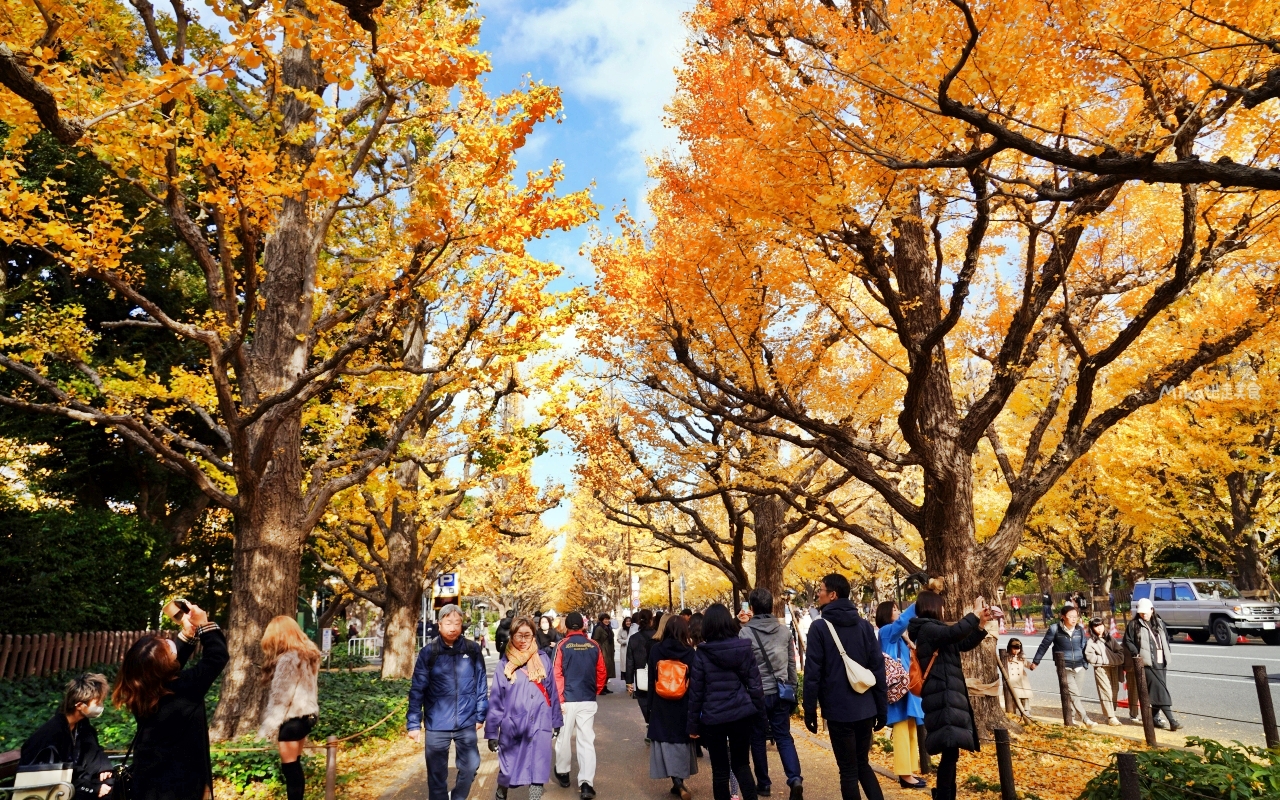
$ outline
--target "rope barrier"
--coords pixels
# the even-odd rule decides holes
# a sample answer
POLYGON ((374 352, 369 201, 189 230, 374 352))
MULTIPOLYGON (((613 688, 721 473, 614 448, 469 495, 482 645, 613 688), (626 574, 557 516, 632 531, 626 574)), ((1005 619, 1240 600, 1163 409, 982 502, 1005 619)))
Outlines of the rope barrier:
MULTIPOLYGON (((1077 761, 1101 768, 1106 769, 1107 765, 1088 760, 1080 757, 1057 753, 1024 746, 1010 742, 1009 747, 1016 749, 1064 759, 1077 761)), ((990 738, 981 738, 982 742, 994 743, 996 739, 990 738)))

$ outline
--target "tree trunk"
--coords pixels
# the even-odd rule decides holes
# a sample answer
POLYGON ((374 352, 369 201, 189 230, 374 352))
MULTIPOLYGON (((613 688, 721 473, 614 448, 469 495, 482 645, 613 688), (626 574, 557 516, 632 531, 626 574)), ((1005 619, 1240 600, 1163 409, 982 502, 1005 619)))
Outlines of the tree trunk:
POLYGON ((749 504, 752 514, 755 539, 755 586, 769 590, 773 597, 773 614, 778 616, 784 613, 785 605, 783 594, 783 536, 782 529, 784 510, 781 499, 771 496, 754 497, 749 504))
POLYGON ((1036 571, 1041 594, 1047 594, 1052 595, 1053 589, 1053 583, 1048 568, 1046 559, 1042 556, 1036 556, 1036 571))
POLYGON ((227 637, 230 654, 210 732, 214 741, 235 738, 256 731, 266 692, 260 680, 261 638, 269 621, 277 616, 297 616, 302 545, 308 532, 300 529, 304 515, 299 489, 301 482, 299 418, 280 425, 273 450, 278 456, 272 459, 242 514, 236 520, 231 599, 227 637))
MULTIPOLYGON (((259 679, 260 642, 267 623, 277 615, 294 616, 297 612, 302 547, 310 531, 304 530, 303 473, 301 458, 301 408, 282 402, 248 427, 233 454, 240 507, 237 513, 233 584, 228 637, 230 658, 210 732, 215 740, 238 737, 256 730, 266 692, 259 679)), ((257 313, 246 375, 238 375, 244 405, 249 406, 288 390, 306 371, 310 354, 306 343, 312 322, 317 258, 316 231, 308 212, 310 200, 305 192, 283 199, 275 228, 266 241, 262 256, 261 310, 257 313)), ((281 132, 288 142, 283 151, 296 168, 314 161, 315 134, 297 136, 298 130, 314 122, 315 110, 304 97, 289 94, 282 101, 281 132)), ((319 94, 325 85, 320 67, 306 45, 282 48, 280 73, 283 85, 319 94)), ((304 0, 288 0, 285 10, 314 19, 304 0)))
POLYGON ((409 594, 403 595, 398 591, 390 591, 391 580, 388 575, 388 600, 384 615, 385 625, 381 678, 386 679, 411 678, 417 654, 417 630, 423 592, 420 581, 416 585, 416 592, 410 587, 409 594))
POLYGON ((1255 490, 1249 475, 1244 472, 1234 472, 1226 478, 1231 501, 1231 558, 1236 572, 1235 585, 1241 592, 1267 590, 1269 556, 1265 554, 1255 519, 1255 508, 1261 493, 1255 490))

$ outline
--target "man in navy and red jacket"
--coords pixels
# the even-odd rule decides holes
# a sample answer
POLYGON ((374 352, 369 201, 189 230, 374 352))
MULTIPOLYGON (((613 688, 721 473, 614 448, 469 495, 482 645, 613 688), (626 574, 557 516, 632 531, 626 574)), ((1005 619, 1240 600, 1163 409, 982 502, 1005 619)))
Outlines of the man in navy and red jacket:
POLYGON ((597 709, 596 697, 606 688, 606 667, 603 654, 597 643, 585 635, 583 615, 575 611, 565 617, 566 635, 556 646, 554 660, 554 677, 559 691, 564 724, 555 746, 555 776, 562 787, 568 787, 572 760, 571 743, 575 736, 579 768, 578 782, 583 800, 590 800, 596 796, 593 784, 596 766, 594 743, 594 719, 597 709))

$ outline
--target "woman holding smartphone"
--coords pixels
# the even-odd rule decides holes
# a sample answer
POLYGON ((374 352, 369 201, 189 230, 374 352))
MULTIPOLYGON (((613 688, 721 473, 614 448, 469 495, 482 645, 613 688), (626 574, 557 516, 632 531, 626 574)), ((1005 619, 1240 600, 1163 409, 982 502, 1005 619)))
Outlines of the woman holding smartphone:
POLYGON ((299 758, 307 737, 316 723, 318 712, 317 685, 321 652, 291 616, 283 615, 274 618, 267 626, 261 644, 265 659, 262 675, 262 681, 270 686, 267 705, 258 732, 260 738, 277 741, 288 800, 302 800, 305 788, 304 774, 299 758))
POLYGON ((137 731, 132 748, 132 777, 129 788, 130 800, 200 800, 212 791, 212 773, 204 698, 230 659, 224 634, 199 606, 187 604, 188 610, 174 618, 183 625, 176 642, 160 634, 144 635, 126 652, 112 697, 116 707, 127 707, 136 719, 137 731), (197 640, 204 652, 196 665, 183 669, 196 649, 197 640))
POLYGON ((967 614, 954 624, 944 622, 943 582, 936 578, 929 581, 929 588, 919 593, 916 600, 916 616, 908 625, 908 634, 916 646, 916 658, 924 671, 921 701, 926 732, 925 748, 931 754, 941 756, 933 796, 934 800, 955 800, 957 793, 956 777, 960 750, 979 751, 980 743, 961 662, 961 653, 976 648, 988 634, 982 625, 996 618, 994 612, 980 597, 975 604, 978 612, 967 614))

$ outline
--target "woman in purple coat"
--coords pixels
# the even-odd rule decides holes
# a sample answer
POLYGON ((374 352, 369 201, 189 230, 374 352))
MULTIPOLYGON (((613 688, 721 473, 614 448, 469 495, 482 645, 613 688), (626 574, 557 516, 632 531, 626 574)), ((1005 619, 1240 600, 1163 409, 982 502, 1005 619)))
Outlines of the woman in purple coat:
POLYGON ((563 723, 558 691, 553 678, 551 660, 545 653, 538 650, 533 622, 527 618, 519 618, 512 623, 509 644, 497 667, 492 685, 485 731, 489 748, 499 752, 499 772, 496 799, 506 800, 508 787, 529 785, 529 800, 539 800, 551 772, 552 738, 558 734, 563 723))

